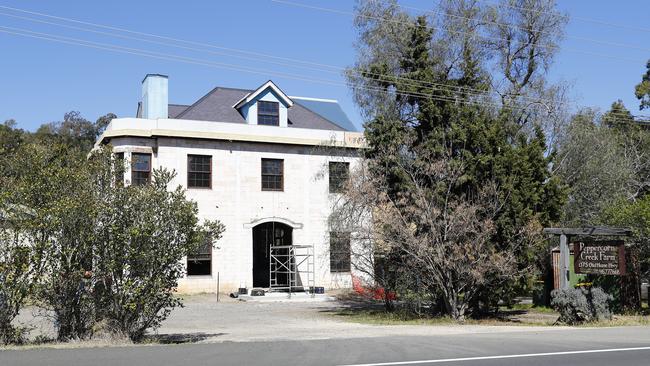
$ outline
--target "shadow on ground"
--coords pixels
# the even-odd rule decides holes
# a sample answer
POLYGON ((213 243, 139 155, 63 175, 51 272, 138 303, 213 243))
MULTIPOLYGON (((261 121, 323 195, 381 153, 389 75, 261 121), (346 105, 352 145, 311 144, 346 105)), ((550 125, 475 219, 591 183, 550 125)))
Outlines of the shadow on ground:
POLYGON ((208 333, 198 332, 196 333, 183 333, 163 334, 159 334, 151 335, 147 336, 145 342, 149 342, 163 344, 176 344, 195 343, 200 342, 205 340, 222 336, 226 335, 228 333, 208 333))
MULTIPOLYGON (((457 325, 457 322, 448 317, 439 315, 439 312, 431 313, 427 307, 420 307, 418 312, 404 303, 396 300, 394 311, 387 312, 382 301, 372 299, 352 293, 344 293, 337 296, 339 306, 319 310, 320 313, 330 315, 340 319, 357 323, 388 325, 414 325, 418 324, 429 325, 457 325)), ((558 314, 551 311, 541 311, 533 307, 524 309, 501 307, 497 312, 486 312, 474 317, 468 317, 462 324, 485 325, 513 325, 546 326, 552 325, 556 322, 558 314)))

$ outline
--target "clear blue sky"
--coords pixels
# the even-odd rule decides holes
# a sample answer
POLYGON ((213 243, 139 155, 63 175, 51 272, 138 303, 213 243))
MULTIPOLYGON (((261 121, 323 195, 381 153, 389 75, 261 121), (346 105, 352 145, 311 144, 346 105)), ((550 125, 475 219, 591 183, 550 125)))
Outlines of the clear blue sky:
MULTIPOLYGON (((91 121, 108 112, 123 116, 133 116, 140 96, 140 82, 146 73, 162 73, 170 76, 170 103, 192 103, 216 85, 247 88, 254 88, 271 78, 290 95, 337 99, 356 125, 363 123, 346 86, 320 84, 271 74, 276 72, 292 74, 300 78, 318 78, 340 83, 344 81, 340 75, 271 64, 257 57, 252 60, 178 49, 30 22, 0 15, 0 25, 77 38, 257 69, 262 73, 257 74, 111 52, 0 33, 0 122, 13 117, 21 128, 33 130, 43 123, 61 119, 65 111, 78 110, 91 121)), ((238 49, 344 67, 353 64, 355 34, 350 16, 293 7, 264 0, 236 1, 122 1, 66 1, 0 0, 0 5, 13 7, 96 23, 238 49)), ((629 44, 631 48, 609 46, 571 38, 566 39, 551 71, 551 79, 572 82, 572 95, 578 104, 606 108, 619 97, 637 114, 637 104, 632 88, 639 81, 650 53, 650 24, 647 20, 650 13, 650 0, 605 1, 579 0, 559 0, 559 7, 574 17, 567 28, 568 37, 587 37, 609 42, 629 44), (576 17, 597 19, 646 30, 624 29, 581 21, 576 17), (608 55, 613 58, 582 54, 575 50, 608 55)), ((346 0, 294 0, 313 5, 352 11, 354 2, 346 0)), ((430 9, 437 2, 429 0, 400 0, 403 5, 430 9)), ((0 8, 0 13, 16 13, 0 8)))

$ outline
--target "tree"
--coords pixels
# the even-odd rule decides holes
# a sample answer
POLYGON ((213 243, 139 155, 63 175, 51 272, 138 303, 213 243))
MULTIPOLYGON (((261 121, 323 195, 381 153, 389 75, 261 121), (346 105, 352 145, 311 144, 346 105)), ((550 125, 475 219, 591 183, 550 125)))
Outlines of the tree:
POLYGON ((95 123, 89 121, 83 117, 79 111, 72 111, 65 114, 63 121, 52 122, 41 125, 35 133, 35 138, 40 139, 55 139, 66 144, 79 147, 86 151, 90 151, 98 136, 100 136, 113 118, 117 118, 115 114, 109 113, 103 116, 99 117, 95 123))
POLYGON ((642 77, 642 81, 636 85, 635 90, 635 94, 637 98, 640 102, 640 109, 642 110, 650 107, 650 59, 646 65, 647 71, 642 77))
MULTIPOLYGON (((174 308, 183 304, 174 294, 179 279, 185 272, 183 257, 205 244, 212 246, 221 236, 225 226, 216 221, 209 221, 198 225, 198 209, 195 202, 187 200, 184 189, 179 186, 171 190, 169 185, 175 174, 162 169, 154 170, 152 184, 142 187, 125 187, 115 182, 123 162, 117 160, 113 169, 105 170, 102 179, 98 179, 95 194, 98 210, 93 232, 95 241, 93 277, 94 287, 99 298, 98 313, 114 333, 123 334, 135 341, 140 340, 148 329, 156 329, 174 308)), ((94 159, 102 159, 101 154, 94 159)))
MULTIPOLYGON (((444 307, 443 311, 458 321, 463 321, 484 288, 514 280, 533 267, 520 268, 516 253, 526 250, 522 247, 536 244, 538 227, 527 226, 515 235, 521 240, 511 240, 506 243, 497 243, 492 239, 496 232, 495 218, 503 205, 495 185, 490 183, 472 195, 455 193, 466 172, 463 164, 457 160, 435 158, 420 150, 415 160, 411 154, 400 155, 393 161, 404 174, 404 181, 410 188, 390 194, 386 177, 379 171, 370 174, 363 166, 353 174, 343 199, 335 207, 331 223, 337 229, 354 230, 355 244, 352 254, 356 269, 370 276, 385 289, 384 293, 395 290, 404 295, 410 291, 426 295, 421 297, 433 302, 429 308, 433 309, 439 300, 444 307), (378 259, 381 267, 371 264, 371 259, 378 259)), ((385 169, 383 174, 391 174, 385 169)))
POLYGON ((632 161, 625 156, 623 146, 620 142, 616 131, 601 125, 598 117, 593 110, 584 110, 575 116, 569 126, 560 147, 557 171, 569 188, 569 199, 565 208, 564 224, 571 226, 593 225, 599 223, 602 210, 609 205, 633 194, 634 189, 630 184, 634 175, 634 169, 632 161))
POLYGON ((198 223, 196 203, 187 199, 183 188, 167 187, 174 174, 163 170, 155 170, 152 185, 125 187, 118 179, 124 170, 123 161, 116 162, 109 148, 101 148, 88 157, 84 147, 57 139, 29 138, 3 158, 3 173, 0 177, 0 297, 0 329, 3 342, 17 342, 20 330, 10 325, 28 295, 41 307, 50 311, 57 329, 57 339, 63 340, 91 338, 100 322, 107 324, 110 331, 139 341, 147 330, 156 328, 181 301, 173 293, 184 270, 182 258, 200 246, 218 241, 224 226, 216 221, 198 223))
POLYGON ((0 192, 0 241, 0 344, 23 343, 23 329, 12 324, 32 289, 32 278, 37 272, 38 265, 32 262, 32 250, 28 244, 27 237, 28 230, 24 229, 25 221, 30 219, 30 213, 25 210, 23 206, 7 205, 4 196, 7 192, 0 192))
POLYGON ((601 116, 592 110, 584 110, 575 115, 560 143, 557 171, 570 188, 569 200, 565 209, 565 225, 583 225, 606 224, 603 217, 604 210, 622 200, 635 201, 646 195, 650 187, 650 132, 638 124, 620 100, 613 103, 611 109, 601 116))
MULTIPOLYGON (((550 38, 542 32, 562 32, 563 22, 550 1, 544 2, 542 9, 548 12, 542 19, 534 19, 515 7, 502 6, 497 9, 485 7, 474 1, 443 1, 441 16, 424 16, 412 17, 399 11, 394 2, 384 3, 369 1, 358 5, 359 55, 355 67, 348 71, 357 100, 368 119, 365 134, 369 147, 366 153, 369 174, 384 180, 381 186, 393 201, 415 188, 412 176, 399 162, 404 158, 414 159, 413 166, 443 159, 463 166, 462 175, 452 189, 453 199, 473 201, 487 185, 495 184, 502 206, 491 219, 495 229, 490 233, 490 244, 502 250, 516 250, 516 273, 526 268, 540 256, 540 245, 522 245, 520 232, 527 227, 548 224, 559 218, 565 193, 560 182, 549 170, 555 156, 549 152, 539 112, 532 117, 524 99, 544 90, 543 74, 554 53, 541 45, 550 38), (522 23, 508 31, 517 40, 535 39, 524 45, 514 61, 499 55, 487 40, 491 31, 490 15, 496 13, 505 18, 519 19, 522 23), (507 98, 493 98, 494 93, 505 94, 497 85, 501 73, 513 86, 506 88, 507 98), (503 61, 500 68, 492 68, 499 59, 503 61)), ((472 284, 483 288, 483 294, 503 293, 502 299, 512 297, 516 290, 495 276, 492 283, 489 275, 486 282, 472 284)), ((483 303, 493 305, 499 300, 482 296, 483 303)), ((431 199, 441 199, 441 192, 430 190, 431 199)), ((481 289, 470 288, 465 290, 474 294, 481 289)))
POLYGON ((621 200, 605 208, 603 213, 604 221, 612 225, 631 228, 633 232, 632 244, 639 250, 639 257, 641 261, 641 275, 645 277, 650 276, 650 195, 647 195, 635 201, 621 200))

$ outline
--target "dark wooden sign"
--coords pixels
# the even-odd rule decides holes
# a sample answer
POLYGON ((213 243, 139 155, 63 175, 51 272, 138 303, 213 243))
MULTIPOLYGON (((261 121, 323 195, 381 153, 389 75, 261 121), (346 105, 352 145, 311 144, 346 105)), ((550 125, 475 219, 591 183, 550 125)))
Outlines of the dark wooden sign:
POLYGON ((621 276, 626 274, 625 249, 624 241, 619 240, 614 241, 578 241, 573 243, 574 251, 574 273, 583 274, 616 275, 621 276))

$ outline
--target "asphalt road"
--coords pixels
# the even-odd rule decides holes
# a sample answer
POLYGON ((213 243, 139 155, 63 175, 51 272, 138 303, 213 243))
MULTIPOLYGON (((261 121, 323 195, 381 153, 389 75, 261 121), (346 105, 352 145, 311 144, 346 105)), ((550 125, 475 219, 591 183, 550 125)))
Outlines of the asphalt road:
POLYGON ((204 344, 164 345, 121 347, 17 350, 0 350, 0 366, 27 365, 90 365, 97 366, 120 365, 180 365, 184 366, 221 365, 253 366, 260 365, 374 365, 386 366, 407 365, 501 366, 516 365, 634 366, 650 366, 650 327, 627 327, 511 333, 455 335, 416 337, 382 337, 343 339, 261 342, 231 342, 204 344))

